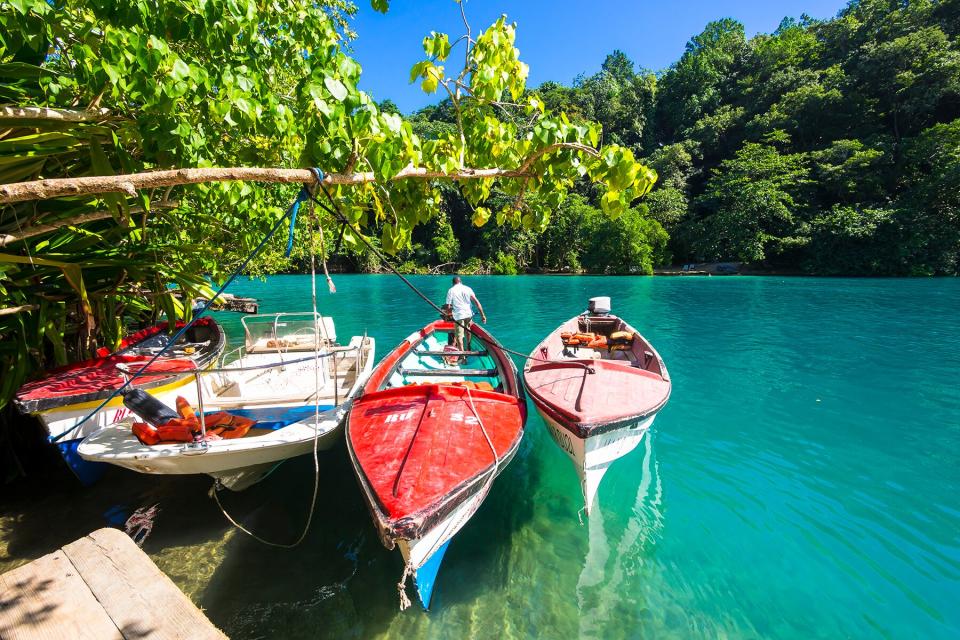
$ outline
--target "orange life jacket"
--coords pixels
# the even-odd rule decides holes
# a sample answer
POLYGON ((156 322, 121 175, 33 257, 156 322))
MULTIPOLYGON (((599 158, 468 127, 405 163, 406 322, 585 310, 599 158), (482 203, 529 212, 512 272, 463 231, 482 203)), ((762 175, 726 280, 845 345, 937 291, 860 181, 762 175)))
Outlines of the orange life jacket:
POLYGON ((155 427, 146 423, 138 422, 133 424, 132 431, 141 443, 149 446, 166 443, 189 442, 194 442, 194 432, 189 424, 170 424, 176 421, 171 421, 163 425, 155 427))
POLYGON ((585 345, 589 348, 598 349, 608 349, 608 342, 606 336, 598 336, 585 345))

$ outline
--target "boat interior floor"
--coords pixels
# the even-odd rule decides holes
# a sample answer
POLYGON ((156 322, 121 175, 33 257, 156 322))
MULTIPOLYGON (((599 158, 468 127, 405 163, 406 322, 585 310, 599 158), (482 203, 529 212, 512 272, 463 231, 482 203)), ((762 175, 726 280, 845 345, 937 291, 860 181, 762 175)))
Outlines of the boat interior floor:
MULTIPOLYGON (((204 397, 210 397, 210 401, 224 408, 234 405, 245 406, 261 404, 274 404, 279 401, 310 403, 314 402, 315 393, 311 374, 307 374, 308 379, 299 378, 296 384, 284 385, 283 375, 278 375, 279 367, 249 372, 249 377, 242 380, 226 380, 222 386, 215 386, 212 393, 208 387, 204 397), (271 380, 271 376, 278 376, 276 381, 271 380), (285 387, 277 390, 277 386, 285 387)), ((343 352, 323 361, 326 367, 325 376, 319 395, 322 400, 335 399, 343 399, 350 391, 357 379, 361 362, 370 355, 368 350, 359 360, 355 352, 343 352)))
POLYGON ((414 384, 443 384, 463 382, 485 383, 497 391, 502 391, 501 376, 495 359, 489 352, 484 344, 468 334, 467 341, 462 350, 452 346, 452 332, 438 331, 427 336, 400 361, 397 368, 388 380, 387 387, 404 386, 414 384))
POLYGON ((569 359, 599 359, 628 362, 635 366, 641 366, 635 353, 630 350, 619 350, 597 349, 584 346, 565 346, 562 352, 563 357, 569 359))

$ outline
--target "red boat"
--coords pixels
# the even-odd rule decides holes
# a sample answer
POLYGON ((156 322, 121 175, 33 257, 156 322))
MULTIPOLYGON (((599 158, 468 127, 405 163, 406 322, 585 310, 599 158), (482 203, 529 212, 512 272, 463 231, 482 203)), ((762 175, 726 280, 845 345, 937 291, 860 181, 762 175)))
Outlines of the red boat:
MULTIPOLYGON (((17 392, 13 403, 24 413, 33 413, 70 405, 104 399, 125 381, 116 365, 123 364, 133 368, 139 363, 146 363, 169 342, 168 322, 163 322, 152 326, 124 338, 115 353, 101 347, 97 353, 98 357, 73 363, 48 371, 44 377, 24 384, 17 392)), ((158 371, 160 375, 145 375, 137 378, 137 388, 147 389, 170 382, 173 374, 182 373, 185 368, 184 360, 191 360, 197 368, 202 368, 216 358, 225 349, 226 339, 223 330, 213 319, 204 317, 198 319, 179 341, 151 366, 151 372, 158 371)), ((178 320, 175 329, 180 330, 185 323, 178 320)))
POLYGON ((455 324, 438 320, 408 337, 377 366, 347 417, 346 440, 351 460, 384 546, 390 549, 399 546, 406 565, 404 576, 412 575, 423 607, 429 608, 436 575, 449 542, 480 506, 496 477, 511 460, 519 446, 527 413, 515 366, 492 335, 474 324, 463 352, 448 346, 455 324))
POLYGON ((533 350, 524 368, 524 382, 533 402, 546 423, 553 439, 573 461, 580 478, 588 515, 600 482, 610 464, 631 451, 637 446, 671 395, 671 382, 664 362, 647 340, 624 320, 610 313, 609 298, 603 297, 590 300, 590 310, 563 323, 533 350))

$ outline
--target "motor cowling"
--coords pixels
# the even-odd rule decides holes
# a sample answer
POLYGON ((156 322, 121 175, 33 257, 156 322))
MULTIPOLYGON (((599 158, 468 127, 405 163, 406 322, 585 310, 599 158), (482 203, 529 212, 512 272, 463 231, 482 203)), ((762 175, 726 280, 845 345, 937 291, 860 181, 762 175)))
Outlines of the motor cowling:
POLYGON ((611 298, 606 296, 594 297, 588 300, 588 311, 593 315, 608 315, 611 311, 611 298))

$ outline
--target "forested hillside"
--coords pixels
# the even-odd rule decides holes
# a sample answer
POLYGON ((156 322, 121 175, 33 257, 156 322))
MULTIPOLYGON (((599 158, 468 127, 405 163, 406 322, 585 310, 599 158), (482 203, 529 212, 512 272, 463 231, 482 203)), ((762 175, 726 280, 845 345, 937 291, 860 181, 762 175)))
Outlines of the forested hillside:
MULTIPOLYGON (((611 52, 596 75, 578 78, 572 87, 546 82, 534 91, 551 111, 563 111, 572 122, 592 120, 602 123, 604 140, 628 146, 660 173, 655 190, 615 222, 600 214, 596 196, 585 186, 555 211, 543 235, 508 225, 473 226, 471 209, 452 188, 446 199, 445 214, 414 234, 414 247, 404 255, 407 270, 453 262, 468 270, 508 273, 527 270, 613 272, 649 272, 657 263, 736 259, 761 266, 819 274, 894 275, 958 274, 960 260, 960 0, 931 1, 865 0, 851 4, 833 20, 785 19, 775 33, 746 39, 743 26, 730 18, 712 22, 690 40, 681 59, 661 73, 639 68, 620 51, 611 52)), ((408 116, 416 132, 427 138, 453 129, 454 115, 448 101, 408 116)))

